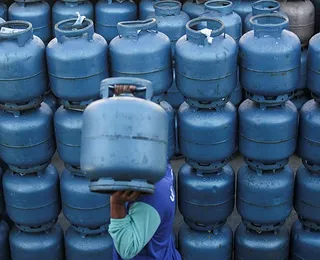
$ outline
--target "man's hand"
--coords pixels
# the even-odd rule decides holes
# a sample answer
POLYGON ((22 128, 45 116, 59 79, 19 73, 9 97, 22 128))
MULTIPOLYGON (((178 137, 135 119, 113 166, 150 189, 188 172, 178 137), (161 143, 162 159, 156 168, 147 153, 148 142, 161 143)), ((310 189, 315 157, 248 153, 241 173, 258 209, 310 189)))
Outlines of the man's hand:
POLYGON ((123 93, 132 93, 136 90, 136 86, 132 85, 116 85, 114 91, 116 96, 118 96, 123 93))
POLYGON ((126 210, 125 206, 126 202, 132 202, 136 200, 141 194, 140 192, 136 191, 130 191, 126 190, 128 191, 118 191, 112 194, 110 199, 111 209, 111 218, 119 219, 121 218, 125 218, 126 214, 126 210))
POLYGON ((118 191, 112 194, 111 199, 111 204, 123 205, 127 202, 131 202, 136 200, 141 194, 140 192, 136 191, 132 191, 126 190, 128 191, 118 191))

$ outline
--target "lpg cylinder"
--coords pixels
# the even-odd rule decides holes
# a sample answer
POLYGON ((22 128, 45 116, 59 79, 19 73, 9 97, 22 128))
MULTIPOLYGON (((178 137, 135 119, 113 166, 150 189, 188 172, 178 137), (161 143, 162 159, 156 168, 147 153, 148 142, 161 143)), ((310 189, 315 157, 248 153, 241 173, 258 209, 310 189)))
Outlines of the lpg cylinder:
POLYGON ((113 260, 113 250, 114 248, 112 239, 108 232, 104 232, 99 234, 93 235, 87 235, 79 233, 74 230, 72 226, 67 229, 65 236, 65 241, 66 259, 71 260, 113 260))
POLYGON ((110 219, 110 196, 106 194, 91 192, 89 186, 90 182, 84 173, 74 171, 72 172, 67 169, 65 169, 61 175, 60 186, 63 214, 66 218, 74 227, 78 232, 87 234, 100 232, 107 230, 110 219))
POLYGON ((270 231, 279 228, 290 214, 293 206, 294 182, 294 175, 292 169, 287 165, 281 169, 258 172, 247 165, 244 165, 239 169, 237 177, 237 209, 242 218, 244 223, 251 229, 259 231, 270 231))
POLYGON ((57 98, 53 95, 51 91, 47 91, 44 97, 44 98, 43 102, 47 104, 51 109, 53 112, 54 113, 55 113, 58 107, 58 102, 57 98))
POLYGON ((4 162, 8 164, 11 169, 17 172, 31 172, 46 167, 49 163, 55 151, 55 144, 53 126, 53 112, 47 104, 41 103, 39 107, 22 111, 10 111, 0 110, 0 156, 4 162))
POLYGON ((0 18, 3 18, 1 19, 7 20, 7 7, 1 0, 0 5, 0 18))
POLYGON ((126 0, 100 0, 95 6, 95 26, 96 32, 105 38, 109 43, 114 37, 118 36, 117 25, 118 22, 127 21, 137 20, 137 6, 134 1, 126 0))
POLYGON ((300 73, 300 60, 301 52, 299 39, 295 34, 284 29, 288 27, 288 18, 280 14, 262 14, 251 17, 250 22, 253 29, 242 36, 239 43, 240 75, 240 81, 243 88, 247 91, 247 96, 252 100, 260 103, 278 103, 286 101, 293 95, 293 91, 299 87, 300 73))
MULTIPOLYGON (((244 26, 244 33, 245 33, 253 29, 252 26, 252 25, 250 22, 251 17, 254 16, 261 14, 276 13, 280 11, 280 3, 276 1, 272 0, 259 0, 261 1, 254 2, 252 5, 252 10, 245 18, 243 26, 244 26)), ((283 15, 284 15, 284 13, 280 13, 283 15)), ((287 29, 289 26, 288 24, 288 26, 287 29)))
POLYGON ((312 94, 315 99, 320 100, 320 90, 319 86, 320 78, 320 55, 319 57, 320 49, 320 33, 318 33, 311 38, 309 42, 308 50, 307 63, 307 85, 312 94))
POLYGON ((9 216, 15 223, 18 228, 27 232, 36 232, 49 229, 53 226, 60 212, 59 174, 55 167, 50 164, 46 169, 32 173, 24 174, 17 173, 10 170, 7 170, 3 178, 3 186, 7 212, 9 216))
POLYGON ((180 105, 184 102, 184 98, 183 97, 177 88, 175 81, 175 68, 173 68, 173 81, 172 85, 165 94, 164 96, 164 100, 168 102, 174 109, 174 110, 178 110, 180 105))
POLYGON ((102 99, 94 102, 88 106, 84 112, 83 119, 81 150, 81 170, 87 174, 91 181, 90 188, 93 191, 106 191, 131 189, 150 193, 154 193, 154 184, 164 177, 167 166, 168 118, 166 111, 156 104, 150 101, 152 94, 152 86, 150 81, 136 78, 113 78, 105 79, 101 84, 101 91, 102 99), (113 97, 113 86, 118 84, 135 85, 137 90, 132 94, 124 93, 119 96, 113 97), (132 95, 140 95, 140 98, 132 95))
POLYGON ((291 260, 309 260, 318 259, 320 252, 320 230, 313 230, 307 227, 304 227, 298 219, 293 225, 291 231, 291 260))
POLYGON ((237 82, 237 55, 238 49, 235 40, 230 36, 225 33, 225 28, 222 22, 215 18, 201 17, 188 22, 186 26, 186 35, 180 38, 176 45, 176 81, 177 87, 185 99, 188 104, 198 107, 215 107, 224 104, 232 92, 236 88, 237 82), (207 28, 199 30, 193 28, 204 23, 207 28))
POLYGON ((180 168, 178 177, 179 209, 187 225, 196 230, 206 231, 209 230, 215 230, 224 225, 227 219, 232 212, 234 208, 235 182, 235 175, 233 170, 229 164, 213 172, 202 172, 191 167, 187 164, 185 164, 180 168))
POLYGON ((60 225, 57 223, 49 230, 37 233, 30 233, 21 231, 15 226, 11 231, 9 237, 11 253, 12 260, 33 260, 37 259, 56 260, 65 260, 64 251, 64 246, 63 231, 60 225))
POLYGON ((233 8, 234 12, 235 12, 241 17, 243 24, 243 32, 244 30, 244 22, 246 17, 252 10, 252 4, 257 0, 232 0, 233 4, 233 8))
POLYGON ((45 46, 39 37, 33 35, 33 31, 31 23, 23 21, 11 21, 0 24, 0 49, 4 51, 0 51, 0 78, 1 82, 0 103, 5 104, 16 104, 30 102, 30 101, 38 98, 44 94, 47 88, 46 64, 45 57, 45 46))
POLYGON ((296 174, 295 195, 294 206, 300 218, 304 225, 308 226, 311 228, 320 230, 320 204, 318 198, 320 194, 320 172, 313 172, 309 170, 303 165, 301 165, 296 174))
POLYGON ((10 257, 9 238, 9 227, 7 223, 5 221, 1 220, 0 221, 0 259, 3 260, 8 260, 12 259, 10 257))
POLYGON ((157 26, 157 22, 154 18, 141 21, 133 21, 121 22, 117 25, 119 35, 112 40, 110 44, 111 71, 112 77, 139 77, 151 81, 153 88, 153 92, 155 96, 160 95, 171 87, 172 83, 171 47, 169 38, 163 33, 158 31, 157 26))
POLYGON ((253 230, 247 229, 244 224, 240 224, 236 230, 235 235, 234 241, 235 253, 234 259, 237 260, 276 260, 285 260, 289 259, 289 243, 290 238, 289 233, 286 226, 282 226, 276 233, 272 231, 259 233, 253 230))
POLYGON ((243 97, 243 89, 240 83, 239 78, 239 69, 238 67, 237 74, 237 85, 236 87, 231 94, 230 97, 229 101, 236 107, 238 108, 238 107, 242 101, 243 97))
MULTIPOLYGON (((205 8, 205 12, 199 17, 207 17, 216 18, 222 21, 224 25, 225 31, 225 33, 229 35, 238 43, 240 38, 242 35, 242 23, 241 19, 239 15, 233 11, 233 4, 231 1, 225 0, 210 0, 204 4, 205 8)), ((205 22, 204 24, 200 24, 199 29, 202 28, 201 29, 205 28, 205 22)))
POLYGON ((174 156, 175 152, 175 114, 174 110, 170 104, 168 102, 164 101, 160 101, 158 104, 167 112, 168 118, 168 148, 167 155, 168 159, 170 159, 174 156))
POLYGON ((81 137, 81 133, 83 113, 84 109, 80 109, 66 108, 61 105, 54 115, 54 120, 55 134, 57 146, 57 150, 61 159, 65 162, 64 163, 70 167, 80 168, 80 159, 81 137))
POLYGON ((239 106, 239 152, 243 155, 246 162, 248 164, 255 168, 268 170, 280 168, 287 164, 289 158, 294 152, 296 147, 298 126, 298 113, 296 108, 292 102, 288 101, 277 106, 261 107, 259 104, 247 99, 239 106))
POLYGON ((194 19, 198 17, 203 14, 205 10, 204 9, 204 3, 207 1, 205 0, 188 0, 184 2, 182 9, 190 18, 190 19, 194 19))
MULTIPOLYGON (((55 25, 60 22, 71 18, 77 18, 77 13, 91 20, 94 20, 94 9, 93 5, 90 1, 86 0, 59 0, 61 1, 56 1, 52 8, 52 25, 55 36, 55 25)), ((89 50, 89 47, 88 49, 85 50, 89 50)))
POLYGON ((0 166, 0 220, 5 211, 5 205, 3 193, 2 182, 2 180, 4 172, 0 166))
POLYGON ((185 224, 180 227, 178 238, 179 250, 183 260, 193 260, 197 259, 208 260, 216 259, 223 260, 232 260, 233 242, 233 234, 231 228, 227 225, 222 226, 220 229, 213 231, 197 231, 192 229, 185 224))
POLYGON ((300 83, 299 87, 295 92, 293 97, 290 101, 296 106, 299 111, 305 103, 310 100, 310 94, 308 89, 307 88, 307 64, 308 48, 306 47, 302 47, 301 50, 301 55, 300 74, 300 83))
POLYGON ((320 1, 318 0, 312 0, 310 1, 314 4, 315 10, 315 32, 319 32, 320 26, 320 1))
POLYGON ((280 0, 281 7, 281 11, 287 14, 289 21, 289 30, 296 34, 299 38, 303 47, 307 45, 309 40, 313 35, 314 33, 315 9, 313 3, 309 0, 280 0))
POLYGON ((229 159, 234 153, 236 145, 237 119, 237 109, 229 102, 223 106, 210 109, 200 109, 190 106, 186 103, 184 103, 180 106, 178 114, 179 142, 180 152, 185 156, 188 164, 193 167, 200 170, 209 171, 220 168, 227 164, 229 159))
POLYGON ((319 158, 320 150, 320 104, 313 99, 304 104, 300 111, 299 126, 299 136, 298 151, 299 155, 303 160, 307 161, 310 166, 314 165, 314 168, 320 170, 320 156, 319 158))
POLYGON ((40 0, 16 0, 9 8, 8 12, 8 16, 9 20, 18 20, 27 21, 31 23, 33 28, 34 35, 38 36, 44 43, 48 43, 52 39, 51 32, 51 10, 49 5, 47 2, 40 0))
POLYGON ((139 1, 139 20, 143 20, 147 19, 148 16, 154 13, 154 8, 153 6, 155 2, 160 1, 158 0, 143 0, 139 1))
POLYGON ((303 90, 307 88, 307 63, 308 49, 307 47, 303 47, 302 49, 301 47, 301 52, 300 69, 300 83, 299 87, 296 92, 302 91, 303 90))
POLYGON ((167 35, 171 42, 171 46, 172 56, 175 57, 175 46, 177 41, 185 34, 186 30, 186 25, 190 18, 185 12, 181 11, 181 4, 179 1, 165 0, 161 0, 163 1, 155 2, 154 5, 155 13, 148 16, 148 18, 155 18, 157 22, 157 27, 159 31, 167 35))
POLYGON ((99 97, 100 82, 108 76, 108 64, 107 60, 108 44, 101 35, 94 33, 93 21, 85 18, 80 25, 74 25, 78 18, 72 18, 58 23, 55 28, 55 33, 56 37, 48 44, 46 52, 48 64, 48 70, 52 92, 59 98, 65 101, 87 104, 99 97))

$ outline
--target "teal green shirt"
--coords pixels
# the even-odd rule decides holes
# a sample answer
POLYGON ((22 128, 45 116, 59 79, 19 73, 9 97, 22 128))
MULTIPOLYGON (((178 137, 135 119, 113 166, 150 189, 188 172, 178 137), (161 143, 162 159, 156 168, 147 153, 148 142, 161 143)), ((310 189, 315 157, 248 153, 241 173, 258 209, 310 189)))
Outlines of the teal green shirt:
POLYGON ((115 248, 118 253, 122 259, 131 259, 135 257, 145 246, 151 239, 157 230, 161 222, 161 219, 156 209, 149 205, 143 202, 136 202, 132 204, 126 217, 122 219, 112 219, 109 228, 109 233, 113 239, 115 248))

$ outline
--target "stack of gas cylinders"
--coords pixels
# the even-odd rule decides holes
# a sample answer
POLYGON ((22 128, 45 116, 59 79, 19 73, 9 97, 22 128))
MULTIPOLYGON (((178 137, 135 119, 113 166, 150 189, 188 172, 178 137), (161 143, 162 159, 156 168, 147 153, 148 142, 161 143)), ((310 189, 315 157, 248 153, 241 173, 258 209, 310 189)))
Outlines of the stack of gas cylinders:
POLYGON ((236 259, 287 259, 289 252, 289 233, 284 225, 286 218, 290 215, 293 205, 294 183, 294 173, 288 165, 289 158, 294 152, 296 147, 298 126, 298 113, 294 104, 289 99, 299 83, 300 73, 300 40, 294 33, 284 29, 288 27, 288 18, 280 14, 260 14, 250 18, 252 30, 243 35, 239 42, 240 80, 248 98, 239 106, 239 149, 247 165, 240 167, 237 178, 237 208, 243 222, 237 229, 235 235, 235 253, 236 259), (269 46, 262 49, 261 46, 269 46))
MULTIPOLYGON (((111 67, 110 69, 112 77, 138 77, 152 82, 153 94, 152 101, 158 104, 165 109, 168 115, 169 138, 168 151, 168 160, 175 154, 175 117, 173 108, 168 102, 164 101, 164 94, 171 86, 173 82, 172 64, 171 60, 172 54, 172 49, 169 37, 158 29, 158 25, 155 18, 151 18, 143 21, 129 21, 119 22, 117 26, 118 32, 118 36, 113 39, 110 43, 110 57, 111 67), (154 57, 158 57, 156 60, 154 57)), ((172 5, 175 12, 180 13, 180 3, 167 1, 158 5, 158 10, 157 15, 161 15, 161 9, 167 9, 172 5)), ((178 33, 183 35, 183 31, 178 33)))
POLYGON ((229 101, 230 95, 237 85, 237 60, 238 50, 237 43, 232 37, 225 33, 226 29, 220 20, 210 17, 201 17, 189 21, 186 26, 186 35, 177 40, 175 57, 176 81, 177 87, 184 97, 185 101, 180 107, 178 113, 179 144, 181 153, 186 157, 186 163, 180 169, 178 177, 179 209, 185 221, 179 232, 179 247, 181 254, 184 259, 202 258, 207 259, 228 259, 232 257, 232 250, 233 238, 231 228, 225 224, 228 217, 232 212, 234 207, 235 183, 235 173, 228 163, 236 149, 237 111, 233 104, 229 101), (205 29, 198 30, 194 29, 204 25, 205 29), (197 241, 201 241, 200 245, 197 241))
POLYGON ((94 33, 93 22, 85 17, 79 18, 73 18, 59 22, 55 29, 55 38, 48 44, 46 53, 50 83, 53 93, 60 99, 61 105, 55 113, 54 118, 54 127, 58 154, 65 164, 65 168, 61 176, 60 185, 61 197, 63 214, 71 224, 65 234, 65 247, 67 259, 93 259, 100 258, 111 259, 112 253, 112 240, 107 231, 110 217, 110 195, 90 192, 89 185, 89 180, 80 168, 81 133, 83 112, 87 105, 99 97, 101 80, 108 77, 107 53, 108 47, 107 43, 103 37, 94 33), (82 50, 86 50, 85 56, 82 50))
POLYGON ((286 14, 289 20, 289 24, 288 29, 293 32, 299 37, 301 44, 301 65, 300 69, 301 71, 300 84, 295 90, 291 100, 296 106, 299 110, 305 102, 307 102, 310 98, 310 93, 307 87, 307 64, 308 43, 310 39, 314 34, 315 18, 315 8, 310 0, 302 0, 296 1, 280 0, 281 8, 281 13, 286 14))
POLYGON ((298 147, 298 153, 302 160, 302 164, 296 174, 294 207, 298 214, 299 218, 293 225, 291 231, 291 243, 292 259, 315 259, 320 251, 320 225, 319 210, 320 206, 318 198, 320 194, 320 162, 319 158, 320 150, 320 137, 319 133, 320 125, 320 109, 319 98, 320 92, 317 82, 320 78, 318 71, 319 67, 319 58, 318 54, 320 50, 318 46, 320 39, 320 34, 316 34, 309 42, 308 62, 308 85, 312 93, 313 99, 304 104, 300 111, 300 121, 298 147))
POLYGON ((150 12, 150 14, 146 17, 151 18, 155 18, 157 22, 157 27, 159 31, 165 34, 169 37, 171 44, 171 51, 172 71, 173 75, 171 88, 169 88, 161 98, 162 102, 162 106, 166 105, 170 110, 171 113, 168 113, 170 122, 169 129, 169 138, 171 138, 168 149, 169 154, 169 158, 171 158, 175 155, 179 155, 178 137, 177 122, 177 112, 180 106, 183 102, 183 97, 177 88, 175 81, 175 46, 178 39, 185 35, 187 22, 190 20, 189 16, 181 10, 181 3, 177 1, 168 0, 165 0, 154 3, 154 12, 150 12), (174 112, 173 114, 171 108, 165 103, 167 102, 172 108, 174 112))
MULTIPOLYGON (((0 115, 1 119, 0 126, 0 157, 8 168, 4 174, 2 182, 7 214, 15 224, 10 234, 10 245, 12 259, 29 259, 46 258, 49 251, 56 258, 63 256, 63 232, 61 226, 56 223, 60 210, 59 175, 54 166, 50 164, 55 148, 53 121, 53 112, 49 106, 42 101, 47 88, 47 75, 45 57, 45 46, 41 39, 34 35, 31 23, 23 21, 13 21, 0 24, 0 49, 5 50, 0 53, 0 77, 2 81, 1 85, 0 104, 1 108, 0 115), (32 245, 32 250, 28 250, 27 244, 32 245)), ((0 250, 5 256, 7 247, 0 250)), ((5 230, 1 221, 1 233, 5 230)), ((8 260, 8 255, 3 257, 8 260)))

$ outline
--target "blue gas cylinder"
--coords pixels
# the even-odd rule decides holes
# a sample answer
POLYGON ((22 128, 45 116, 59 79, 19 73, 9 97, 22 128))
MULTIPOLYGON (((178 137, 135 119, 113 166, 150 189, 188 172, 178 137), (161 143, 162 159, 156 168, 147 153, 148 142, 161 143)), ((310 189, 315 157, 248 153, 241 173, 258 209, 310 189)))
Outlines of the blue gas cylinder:
POLYGON ((314 165, 315 169, 320 169, 320 156, 319 158, 320 150, 320 104, 314 100, 310 100, 302 107, 300 111, 299 126, 299 136, 298 151, 299 155, 302 159, 307 161, 310 166, 314 165))
POLYGON ((320 48, 319 44, 320 40, 320 33, 318 33, 311 38, 309 42, 308 52, 307 59, 307 85, 314 97, 314 98, 319 99, 320 97, 320 91, 319 87, 320 75, 319 70, 320 72, 320 58, 318 55, 319 51, 320 53, 320 48))
POLYGON ((308 51, 307 47, 305 47, 301 49, 300 69, 300 84, 298 90, 302 90, 306 88, 307 88, 307 61, 308 51))
POLYGON ((231 228, 227 225, 225 225, 219 229, 214 231, 197 231, 192 229, 185 224, 180 227, 178 239, 179 251, 181 255, 183 260, 196 260, 194 259, 210 260, 214 259, 221 260, 228 260, 232 259, 233 243, 233 234, 231 228))
POLYGON ((320 172, 313 172, 309 170, 303 165, 301 165, 296 174, 295 195, 294 203, 294 207, 304 225, 308 226, 315 229, 320 229, 320 204, 318 198, 320 194, 320 172))
POLYGON ((105 38, 109 43, 114 37, 118 36, 117 25, 118 22, 126 21, 130 21, 137 20, 137 6, 134 1, 126 0, 125 1, 121 0, 100 0, 95 6, 95 26, 96 32, 105 38))
MULTIPOLYGON (((253 30, 252 24, 250 22, 251 17, 254 16, 261 14, 276 13, 280 11, 280 3, 274 0, 260 0, 258 1, 253 3, 252 6, 252 10, 245 18, 243 26, 244 28, 244 33, 249 32, 247 31, 253 30)), ((285 13, 281 12, 281 14, 286 16, 285 13)), ((288 24, 288 26, 287 29, 289 26, 288 24)))
POLYGON ((35 232, 50 229, 53 225, 60 212, 59 174, 55 167, 50 164, 46 169, 34 173, 22 174, 7 170, 3 178, 3 186, 7 212, 9 216, 15 223, 18 228, 27 232, 35 232))
POLYGON ((185 12, 181 11, 181 4, 179 1, 167 0, 163 0, 154 3, 155 12, 148 16, 149 19, 153 17, 156 19, 157 23, 158 30, 168 36, 171 42, 171 48, 173 58, 175 55, 175 45, 177 41, 185 34, 186 30, 186 25, 190 18, 185 12))
POLYGON ((9 227, 7 223, 5 221, 1 220, 0 221, 0 259, 3 260, 8 260, 12 259, 10 257, 9 238, 9 227))
POLYGON ((160 1, 158 0, 142 0, 140 1, 139 2, 139 20, 143 20, 147 19, 147 18, 150 14, 154 13, 154 8, 153 6, 155 2, 160 1))
POLYGON ((101 232, 107 230, 110 219, 110 195, 93 192, 91 192, 89 187, 90 181, 85 175, 79 171, 74 171, 72 172, 65 168, 61 176, 60 184, 62 207, 63 213, 66 218, 74 227, 78 232, 86 234, 101 232))
POLYGON ((283 225, 286 219, 290 215, 293 206, 294 184, 294 175, 292 169, 287 165, 282 169, 258 172, 247 165, 244 165, 239 169, 237 177, 237 209, 245 224, 252 229, 259 231, 268 231, 277 229, 279 226, 283 225))
POLYGON ((210 230, 214 230, 222 226, 232 212, 234 208, 235 182, 235 175, 231 166, 227 165, 213 172, 202 172, 191 167, 187 164, 185 164, 180 168, 178 177, 179 209, 186 223, 195 230, 201 230, 205 231, 210 230))
POLYGON ((238 49, 235 40, 230 36, 225 34, 225 28, 222 22, 215 18, 202 17, 189 21, 186 26, 186 35, 180 38, 176 45, 176 55, 175 59, 176 73, 176 81, 177 87, 185 99, 188 104, 198 107, 215 107, 226 102, 225 99, 229 97, 232 91, 236 88, 237 82, 237 57, 238 49), (192 28, 204 23, 206 24, 208 35, 200 31, 192 28))
POLYGON ((229 101, 236 107, 238 107, 242 101, 243 99, 243 89, 240 83, 239 78, 239 69, 238 67, 237 76, 237 85, 235 89, 233 91, 230 96, 230 100, 229 101))
POLYGON ((7 7, 4 3, 0 2, 0 18, 3 18, 1 19, 7 20, 7 7))
POLYGON ((98 98, 99 96, 100 83, 104 78, 108 77, 108 64, 107 60, 108 44, 102 36, 94 33, 93 21, 85 18, 80 26, 74 25, 76 18, 72 18, 60 22, 56 25, 55 32, 56 37, 48 44, 46 53, 48 64, 48 71, 50 79, 51 90, 57 97, 65 101, 81 103, 89 102, 98 98))
MULTIPOLYGON (((225 29, 225 33, 229 35, 238 43, 240 38, 242 35, 242 23, 241 19, 239 15, 233 11, 233 4, 231 1, 225 0, 211 0, 206 2, 205 1, 204 7, 205 5, 205 12, 199 17, 209 17, 216 18, 222 21, 224 25, 225 29)), ((202 25, 198 26, 199 29, 206 28, 205 24, 200 24, 202 25)))
POLYGON ((90 20, 94 20, 94 9, 93 5, 90 1, 86 0, 59 0, 61 1, 56 1, 52 8, 52 22, 53 32, 55 36, 54 28, 55 30, 55 26, 58 22, 72 18, 77 18, 77 12, 82 16, 84 16, 90 20))
POLYGON ((236 143, 237 121, 237 109, 229 102, 223 106, 210 109, 200 109, 190 106, 186 103, 184 103, 180 106, 178 114, 179 142, 180 152, 185 156, 188 164, 194 168, 206 171, 210 171, 221 167, 228 163, 228 161, 235 151, 236 143))
POLYGON ((46 66, 45 55, 45 46, 38 36, 33 35, 33 31, 31 23, 23 21, 11 21, 0 24, 0 28, 2 31, 0 34, 0 49, 2 50, 0 53, 0 74, 1 82, 0 103, 9 105, 12 104, 26 103, 38 98, 45 93, 47 86, 46 66), (18 32, 13 30, 17 29, 22 30, 18 32))
POLYGON ((261 107, 258 104, 248 99, 239 106, 239 147, 240 153, 244 156, 245 162, 255 168, 266 169, 273 169, 280 168, 287 164, 289 158, 295 151, 297 139, 298 121, 298 113, 294 104, 289 101, 277 106, 265 107, 267 108, 261 107))
POLYGON ((282 226, 281 229, 276 232, 271 231, 259 233, 253 230, 247 229, 244 224, 240 224, 237 228, 235 234, 234 243, 235 251, 234 260, 276 260, 284 260, 289 259, 289 250, 290 238, 289 233, 286 226, 282 226))
POLYGON ((233 4, 233 10, 241 17, 243 24, 242 23, 243 29, 244 32, 244 23, 246 16, 252 11, 252 7, 253 3, 257 0, 232 0, 233 4))
POLYGON ((66 259, 71 260, 113 260, 113 251, 114 247, 113 245, 113 241, 110 235, 106 232, 94 235, 87 235, 79 233, 74 230, 72 226, 67 229, 65 236, 65 241, 66 259))
POLYGON ((299 38, 293 33, 284 29, 288 27, 288 18, 279 14, 261 14, 255 16, 250 19, 253 29, 242 36, 239 42, 240 76, 240 81, 242 86, 247 92, 247 96, 256 102, 267 103, 279 103, 290 99, 294 91, 299 87, 300 79, 300 64, 301 50, 299 38))
POLYGON ((0 24, 5 22, 5 20, 4 19, 0 17, 0 24))
POLYGON ((8 12, 8 16, 9 20, 18 20, 27 21, 31 23, 33 28, 34 35, 38 36, 44 43, 48 43, 52 39, 51 30, 51 10, 49 5, 47 2, 40 0, 16 0, 9 8, 8 12))
POLYGON ((136 78, 124 77, 122 78, 113 78, 105 79, 101 84, 101 91, 102 99, 91 103, 85 110, 83 116, 83 120, 81 148, 81 170, 87 174, 91 181, 90 187, 92 191, 97 191, 101 190, 106 191, 131 189, 136 190, 141 190, 148 193, 154 193, 154 184, 164 177, 167 168, 168 116, 165 110, 158 105, 151 101, 152 96, 152 85, 150 81, 136 78), (119 96, 113 97, 113 86, 119 84, 127 84, 136 86, 135 92, 131 94, 125 93, 119 96))
POLYGON ((173 67, 173 81, 172 85, 165 94, 164 96, 164 100, 168 102, 176 111, 183 102, 184 102, 184 98, 183 97, 177 88, 175 81, 175 70, 173 67))
POLYGON ((55 145, 53 125, 53 112, 47 104, 43 103, 38 107, 22 111, 8 112, 0 109, 0 156, 4 162, 8 164, 11 169, 18 172, 31 172, 40 168, 46 167, 50 161, 55 151, 55 145))
POLYGON ((43 102, 47 104, 51 109, 53 112, 54 113, 55 113, 58 107, 58 102, 57 98, 53 95, 51 91, 47 91, 44 97, 44 98, 43 102))
POLYGON ((3 193, 2 182, 2 180, 4 172, 0 166, 0 220, 5 211, 5 205, 3 193))
POLYGON ((313 230, 307 227, 304 227, 298 219, 293 225, 291 231, 291 260, 313 260, 318 259, 320 252, 320 230, 313 230))
POLYGON ((168 102, 164 101, 160 101, 158 104, 167 112, 168 118, 168 150, 167 155, 168 159, 170 159, 174 156, 175 152, 175 142, 176 144, 175 137, 175 112, 173 108, 168 102))
POLYGON ((190 19, 194 19, 198 17, 203 14, 205 10, 204 6, 204 2, 207 0, 202 1, 192 0, 188 0, 184 2, 182 9, 190 18, 190 19))
POLYGON ((151 81, 153 88, 153 92, 155 96, 162 94, 170 88, 172 84, 171 46, 169 38, 162 32, 158 31, 156 19, 152 18, 144 21, 130 21, 117 23, 119 36, 113 39, 110 44, 111 72, 113 77, 139 77, 151 81), (151 57, 159 57, 156 59, 151 57))
POLYGON ((81 133, 83 113, 83 109, 74 109, 66 108, 61 105, 54 115, 54 122, 55 134, 57 146, 57 150, 61 159, 69 166, 74 167, 80 169, 80 159, 81 137, 81 133))
POLYGON ((37 259, 56 260, 65 260, 64 251, 64 246, 63 231, 60 225, 57 223, 49 230, 37 233, 32 233, 21 231, 15 226, 11 231, 9 237, 10 244, 11 254, 12 259, 17 260, 33 260, 37 259))

